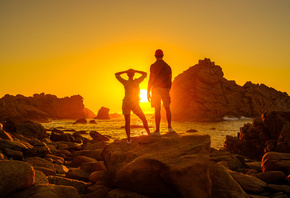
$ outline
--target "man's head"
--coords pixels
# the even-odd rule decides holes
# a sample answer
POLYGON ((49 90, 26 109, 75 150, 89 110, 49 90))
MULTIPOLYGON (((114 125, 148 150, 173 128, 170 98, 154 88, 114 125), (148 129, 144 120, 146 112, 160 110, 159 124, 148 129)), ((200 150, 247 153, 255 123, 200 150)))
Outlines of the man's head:
POLYGON ((155 51, 155 57, 158 59, 163 58, 164 55, 162 50, 160 49, 159 49, 155 51))
POLYGON ((128 77, 129 79, 133 79, 135 73, 133 69, 129 69, 127 72, 128 77))

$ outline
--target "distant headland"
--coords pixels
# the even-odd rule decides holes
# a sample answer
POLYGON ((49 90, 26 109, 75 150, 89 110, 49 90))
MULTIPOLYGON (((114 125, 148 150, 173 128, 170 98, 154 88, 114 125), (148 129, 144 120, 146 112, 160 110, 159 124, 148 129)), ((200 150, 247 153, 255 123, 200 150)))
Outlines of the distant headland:
POLYGON ((0 121, 4 121, 8 119, 12 120, 17 122, 25 120, 31 120, 41 122, 46 122, 52 119, 71 119, 88 118, 92 118, 96 116, 93 112, 85 107, 83 103, 83 99, 80 95, 76 95, 69 97, 59 98, 55 95, 40 93, 42 94, 35 94, 31 97, 26 97, 19 94, 15 96, 7 94, 0 99, 0 121))

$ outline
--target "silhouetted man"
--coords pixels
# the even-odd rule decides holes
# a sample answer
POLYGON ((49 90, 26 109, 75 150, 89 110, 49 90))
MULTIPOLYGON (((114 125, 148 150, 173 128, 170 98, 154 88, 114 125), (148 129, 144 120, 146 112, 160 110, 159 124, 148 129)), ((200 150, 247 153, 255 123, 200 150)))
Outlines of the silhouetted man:
POLYGON ((168 126, 168 131, 170 132, 174 132, 171 126, 171 118, 170 101, 171 103, 170 96, 170 91, 172 83, 172 72, 171 68, 163 59, 163 51, 159 49, 155 51, 156 62, 151 65, 150 70, 150 74, 147 91, 147 95, 148 101, 152 102, 151 103, 151 106, 155 108, 155 118, 156 130, 151 134, 154 135, 160 135, 161 108, 161 100, 165 109, 168 126), (152 90, 152 95, 151 93, 152 90))
POLYGON ((125 96, 123 100, 122 109, 125 119, 125 129, 127 136, 127 143, 129 144, 131 143, 130 132, 130 117, 131 111, 135 114, 142 120, 144 128, 145 128, 149 136, 150 133, 147 120, 142 110, 139 105, 140 97, 139 98, 140 91, 139 84, 147 77, 147 73, 146 72, 129 69, 130 70, 115 73, 116 78, 124 85, 125 91, 125 96), (139 73, 143 75, 137 79, 133 79, 135 73, 139 73), (126 73, 128 77, 128 80, 122 78, 120 75, 126 73))

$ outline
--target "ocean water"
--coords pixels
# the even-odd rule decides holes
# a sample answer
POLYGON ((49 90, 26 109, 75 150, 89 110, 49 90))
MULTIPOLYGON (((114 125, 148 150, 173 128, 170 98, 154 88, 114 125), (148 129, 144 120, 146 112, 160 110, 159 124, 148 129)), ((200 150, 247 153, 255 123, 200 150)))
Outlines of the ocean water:
MULTIPOLYGON (((172 127, 177 133, 181 135, 202 134, 208 134, 211 138, 211 147, 218 149, 218 148, 223 147, 224 142, 227 135, 236 136, 240 129, 246 123, 251 123, 252 119, 248 118, 234 119, 229 118, 222 122, 182 122, 172 121, 172 127), (186 132, 191 129, 198 131, 196 132, 186 132)), ((122 115, 106 120, 100 120, 96 119, 96 124, 86 123, 88 124, 73 124, 76 120, 54 120, 49 123, 41 123, 47 130, 51 130, 55 128, 61 130, 65 130, 66 133, 73 133, 72 131, 84 131, 88 132, 82 136, 92 139, 89 135, 89 131, 96 131, 104 135, 108 135, 111 137, 111 141, 118 140, 126 138, 125 128, 121 128, 125 126, 124 119, 122 115)), ((147 134, 144 128, 142 128, 142 122, 139 118, 134 115, 131 115, 131 125, 136 125, 141 127, 133 128, 131 130, 131 137, 138 136, 147 134)), ((153 115, 146 115, 146 116, 151 132, 155 131, 155 123, 153 115)), ((167 133, 167 123, 164 118, 161 122, 161 134, 167 133)), ((91 121, 88 118, 87 121, 91 121)))

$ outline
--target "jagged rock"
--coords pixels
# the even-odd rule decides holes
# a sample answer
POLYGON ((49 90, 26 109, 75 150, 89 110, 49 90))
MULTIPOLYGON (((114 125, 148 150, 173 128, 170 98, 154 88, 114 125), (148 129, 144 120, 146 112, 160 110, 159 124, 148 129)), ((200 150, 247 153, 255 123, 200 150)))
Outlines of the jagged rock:
POLYGON ((97 115, 95 119, 110 119, 109 113, 110 109, 105 107, 101 107, 99 110, 97 115))
POLYGON ((105 166, 103 161, 98 161, 96 162, 89 162, 83 163, 80 165, 80 169, 81 169, 89 173, 91 173, 97 171, 102 171, 107 170, 105 166))
POLYGON ((48 184, 39 184, 41 185, 36 185, 29 188, 23 191, 17 192, 12 194, 9 198, 27 198, 31 197, 48 198, 80 198, 80 196, 76 188, 69 186, 58 185, 48 184))
POLYGON ((102 141, 98 141, 93 140, 89 141, 85 146, 84 144, 84 150, 88 150, 103 149, 107 144, 108 146, 108 142, 102 141))
POLYGON ((262 173, 261 173, 254 175, 254 176, 267 183, 268 184, 276 184, 280 185, 284 183, 285 181, 285 174, 281 171, 270 171, 262 173))
POLYGON ((215 151, 217 152, 212 152, 210 155, 210 160, 215 162, 226 161, 229 168, 229 169, 233 170, 237 170, 241 168, 242 168, 243 165, 239 159, 234 155, 226 151, 215 151))
POLYGON ((116 197, 120 198, 124 198, 128 197, 133 198, 149 198, 148 196, 142 195, 138 193, 122 189, 115 189, 113 190, 108 193, 107 193, 106 197, 109 198, 116 198, 116 197))
POLYGON ((9 133, 3 130, 0 130, 0 138, 13 141, 13 139, 9 133))
POLYGON ((242 173, 231 171, 228 172, 231 174, 231 175, 240 185, 246 192, 255 193, 259 193, 263 192, 265 188, 268 185, 263 181, 261 180, 256 177, 249 175, 244 174, 242 173))
POLYGON ((92 124, 97 124, 95 120, 90 120, 89 123, 92 124))
POLYGON ((248 168, 256 170, 257 172, 261 172, 262 171, 261 166, 261 162, 259 161, 255 162, 245 162, 246 167, 248 167, 248 168))
POLYGON ((38 145, 33 147, 33 148, 27 150, 26 155, 29 156, 33 156, 44 157, 46 155, 51 153, 50 149, 43 141, 42 143, 41 141, 42 145, 38 145))
POLYGON ((290 111, 267 111, 259 118, 254 119, 252 124, 248 123, 243 126, 237 136, 238 137, 227 136, 224 146, 226 150, 230 151, 231 153, 235 153, 247 156, 248 157, 260 160, 264 154, 264 153, 272 151, 281 152, 290 152, 290 111))
POLYGON ((95 149, 93 150, 83 150, 74 152, 73 157, 82 156, 83 156, 95 159, 96 160, 101 161, 103 160, 101 156, 102 150, 103 149, 95 149))
POLYGON ((53 129, 50 136, 50 140, 55 142, 62 141, 69 142, 73 142, 75 140, 73 136, 71 134, 67 134, 62 131, 57 129, 53 129))
POLYGON ((48 176, 49 175, 56 175, 56 170, 52 162, 50 162, 42 158, 38 157, 28 157, 30 158, 26 158, 25 161, 31 164, 34 168, 34 169, 42 171, 44 174, 48 176))
POLYGON ((239 117, 243 116, 250 117, 256 117, 262 114, 266 110, 281 110, 290 109, 290 98, 286 92, 283 93, 267 86, 263 84, 255 84, 248 82, 241 86, 237 85, 234 81, 229 81, 224 78, 224 75, 221 67, 210 61, 210 59, 199 60, 199 63, 180 74, 174 79, 171 90, 172 102, 171 106, 172 112, 172 118, 176 120, 199 121, 222 121, 223 117, 227 116, 232 117, 239 117))
POLYGON ((71 167, 79 167, 82 163, 89 162, 96 162, 96 159, 89 157, 78 155, 80 156, 75 157, 70 164, 71 167))
POLYGON ((87 120, 85 118, 82 118, 77 120, 72 124, 87 124, 87 120))
POLYGON ((57 173, 62 174, 67 174, 69 170, 66 166, 62 165, 58 165, 60 166, 57 166, 56 171, 57 173))
POLYGON ((23 158, 23 153, 20 151, 14 150, 7 148, 6 149, 5 147, 4 152, 6 156, 11 157, 15 160, 22 160, 23 158))
POLYGON ((36 170, 35 171, 35 181, 34 185, 44 184, 48 184, 49 182, 46 176, 42 171, 36 170))
MULTIPOLYGON (((27 120, 33 120, 39 122, 46 122, 50 119, 76 119, 82 117, 87 118, 91 118, 96 117, 94 113, 88 109, 84 107, 83 98, 79 95, 68 97, 62 98, 58 98, 54 95, 47 94, 41 93, 43 94, 34 94, 33 97, 27 97, 20 95, 13 96, 8 94, 0 99, 0 120, 3 121, 10 119, 11 121, 15 121, 17 122, 27 120)), ((13 132, 6 129, 9 132, 13 132)))
POLYGON ((79 168, 70 168, 68 173, 66 175, 67 178, 79 180, 86 182, 90 180, 89 179, 90 173, 87 172, 79 168))
POLYGON ((46 137, 47 136, 46 131, 42 125, 32 121, 25 121, 18 124, 16 129, 16 133, 24 135, 26 137, 30 138, 34 138, 41 139, 46 137))
POLYGON ((95 131, 90 131, 90 136, 91 136, 93 140, 98 141, 109 141, 110 140, 107 136, 103 135, 102 135, 99 133, 95 131))
POLYGON ((263 156, 262 161, 261 167, 263 172, 274 171, 281 171, 285 173, 285 175, 289 175, 290 173, 290 153, 284 153, 272 152, 268 152, 263 156))
POLYGON ((106 196, 112 189, 108 187, 100 185, 95 185, 88 187, 88 191, 92 193, 89 193, 83 196, 82 198, 89 198, 102 197, 106 197, 106 196))
POLYGON ((0 163, 0 193, 1 197, 5 197, 12 193, 13 192, 31 187, 34 183, 35 179, 35 171, 32 166, 28 163, 18 161, 10 160, 1 160, 0 163))
POLYGON ((71 186, 77 189, 80 194, 84 194, 86 192, 87 184, 85 182, 74 179, 65 178, 57 176, 48 176, 48 180, 50 184, 62 185, 67 186, 71 186))
POLYGON ((25 144, 21 143, 22 142, 8 140, 0 139, 0 149, 2 150, 6 148, 12 149, 15 150, 20 150, 24 152, 28 150, 29 149, 25 144))
POLYGON ((283 192, 288 195, 290 195, 290 186, 284 185, 268 184, 267 186, 267 190, 268 189, 275 192, 283 192))
POLYGON ((106 183, 110 183, 111 180, 106 171, 96 171, 92 173, 91 173, 89 177, 89 181, 93 183, 94 184, 98 182, 99 181, 106 183))
POLYGON ((210 138, 206 135, 202 135, 180 136, 175 133, 170 133, 159 137, 151 136, 142 136, 133 138, 132 144, 128 145, 124 140, 120 141, 116 141, 105 147, 102 153, 108 174, 117 187, 130 190, 150 196, 177 197, 175 196, 186 197, 211 197, 211 182, 209 176, 209 152, 210 138))
POLYGON ((217 164, 211 161, 210 166, 210 176, 212 183, 212 198, 229 198, 227 197, 236 198, 248 198, 248 196, 241 187, 232 177, 224 167, 217 164))

